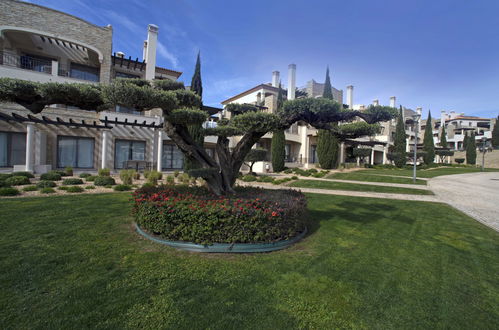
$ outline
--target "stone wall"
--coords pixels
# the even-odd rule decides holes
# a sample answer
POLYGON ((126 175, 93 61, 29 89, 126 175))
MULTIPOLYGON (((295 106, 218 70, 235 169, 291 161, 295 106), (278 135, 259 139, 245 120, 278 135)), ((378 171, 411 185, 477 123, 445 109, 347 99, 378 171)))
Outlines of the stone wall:
POLYGON ((95 48, 101 52, 102 56, 102 61, 100 71, 100 82, 110 82, 112 45, 112 27, 100 27, 76 17, 59 11, 33 4, 14 0, 2 0, 0 3, 0 29, 4 29, 7 27, 15 27, 34 32, 70 41, 79 42, 95 48))

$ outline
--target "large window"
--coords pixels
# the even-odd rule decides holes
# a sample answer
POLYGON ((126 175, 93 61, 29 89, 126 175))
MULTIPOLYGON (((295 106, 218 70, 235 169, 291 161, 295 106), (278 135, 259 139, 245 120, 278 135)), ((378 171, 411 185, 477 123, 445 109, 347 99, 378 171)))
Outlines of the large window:
POLYGON ((166 170, 169 169, 182 169, 184 162, 184 156, 182 152, 176 145, 172 144, 167 144, 163 143, 162 164, 162 168, 166 170))
POLYGON ((0 132, 0 167, 10 167, 16 165, 21 165, 25 164, 26 150, 26 134, 24 133, 4 132, 0 132))
POLYGON ((98 82, 99 80, 99 69, 97 68, 84 65, 75 63, 71 63, 70 76, 70 77, 83 80, 98 82))
POLYGON ((94 152, 94 138, 78 137, 74 137, 58 136, 57 167, 61 168, 70 166, 76 168, 93 168, 94 152))
POLYGON ((145 160, 145 153, 146 145, 145 141, 118 140, 116 140, 115 147, 115 168, 120 169, 125 168, 127 161, 132 160, 145 160))

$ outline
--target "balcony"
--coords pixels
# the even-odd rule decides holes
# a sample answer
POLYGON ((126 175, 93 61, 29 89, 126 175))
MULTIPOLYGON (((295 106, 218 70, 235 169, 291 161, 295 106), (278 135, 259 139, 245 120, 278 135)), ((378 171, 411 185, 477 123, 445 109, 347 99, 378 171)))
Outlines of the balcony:
POLYGON ((52 61, 47 59, 38 58, 27 56, 22 56, 6 52, 0 52, 0 65, 8 66, 17 68, 27 70, 49 74, 52 74, 52 61))

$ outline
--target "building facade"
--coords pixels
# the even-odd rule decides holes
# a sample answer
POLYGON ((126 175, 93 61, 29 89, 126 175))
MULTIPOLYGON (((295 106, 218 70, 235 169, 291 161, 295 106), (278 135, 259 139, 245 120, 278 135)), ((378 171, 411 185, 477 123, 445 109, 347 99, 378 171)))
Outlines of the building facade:
MULTIPOLYGON (((161 170, 171 170, 182 169, 184 157, 182 153, 162 131, 162 117, 160 112, 154 110, 143 113, 122 107, 99 112, 81 110, 77 108, 58 105, 47 107, 40 115, 33 115, 19 105, 10 104, 0 104, 0 170, 24 170, 42 173, 54 169, 70 166, 78 170, 90 171, 105 168, 117 170, 127 167, 150 168, 161 170)), ((176 80, 183 73, 156 66, 156 48, 159 29, 154 25, 148 25, 147 38, 142 48, 142 58, 133 58, 122 53, 112 53, 112 38, 113 30, 111 26, 101 27, 65 13, 30 3, 12 0, 0 1, 0 76, 40 82, 81 83, 91 84, 108 83, 117 78, 167 79, 176 80)), ((215 137, 207 137, 205 145, 209 153, 214 151, 215 137)), ((212 114, 220 109, 207 108, 212 114)), ((209 122, 205 125, 214 125, 217 123, 209 122)))

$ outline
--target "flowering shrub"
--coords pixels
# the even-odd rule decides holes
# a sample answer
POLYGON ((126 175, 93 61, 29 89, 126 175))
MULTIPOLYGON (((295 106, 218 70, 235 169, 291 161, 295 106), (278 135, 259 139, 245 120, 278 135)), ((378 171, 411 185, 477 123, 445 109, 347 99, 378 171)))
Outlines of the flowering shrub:
POLYGON ((176 186, 163 186, 141 188, 134 193, 134 205, 133 212, 137 223, 141 228, 170 240, 192 242, 201 244, 224 243, 243 243, 274 242, 292 238, 305 229, 305 223, 306 199, 302 193, 290 190, 267 190, 250 187, 237 187, 237 195, 229 197, 221 197, 213 195, 204 188, 198 187, 176 186))

